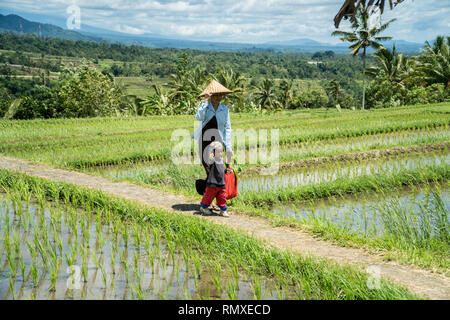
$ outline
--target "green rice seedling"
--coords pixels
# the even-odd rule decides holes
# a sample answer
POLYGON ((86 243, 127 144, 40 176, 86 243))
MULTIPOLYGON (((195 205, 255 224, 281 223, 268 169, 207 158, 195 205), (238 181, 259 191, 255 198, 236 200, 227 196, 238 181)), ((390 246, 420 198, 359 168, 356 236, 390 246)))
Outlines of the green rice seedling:
POLYGON ((107 287, 107 276, 106 272, 101 264, 100 265, 100 270, 101 272, 104 285, 105 290, 107 287))
POLYGON ((104 237, 102 233, 101 232, 98 236, 98 246, 101 253, 103 253, 103 249, 104 247, 105 241, 104 237))
POLYGON ((226 295, 229 300, 236 300, 237 298, 237 288, 236 283, 234 280, 230 280, 226 288, 226 295))
POLYGON ((135 250, 133 256, 134 260, 133 258, 134 264, 133 263, 134 268, 134 271, 138 270, 138 260, 137 253, 135 250))
POLYGON ((231 260, 232 262, 231 267, 232 265, 232 273, 234 278, 235 284, 236 289, 239 285, 239 269, 238 265, 235 260, 235 259, 232 258, 231 260))
POLYGON ((98 235, 100 233, 101 229, 101 213, 99 214, 97 210, 96 219, 96 234, 98 235))
POLYGON ((81 222, 81 225, 84 226, 83 236, 85 240, 86 244, 87 242, 88 247, 90 247, 90 236, 91 238, 90 230, 89 226, 85 225, 85 223, 83 222, 81 222))
POLYGON ((52 267, 50 271, 50 277, 51 283, 49 289, 49 291, 56 291, 56 282, 58 277, 59 269, 59 263, 56 263, 54 266, 52 263, 52 267))
POLYGON ((159 257, 160 255, 160 233, 158 229, 154 228, 152 228, 152 231, 154 239, 154 247, 155 247, 157 251, 156 252, 156 256, 159 257))
POLYGON ((132 266, 132 267, 134 275, 138 283, 139 288, 141 288, 141 284, 142 278, 141 274, 137 266, 135 265, 132 266))
POLYGON ((167 262, 169 258, 168 254, 167 256, 162 256, 160 255, 159 259, 159 263, 162 269, 165 270, 167 265, 167 262))
POLYGON ((13 278, 10 274, 9 281, 9 288, 11 295, 14 301, 15 297, 15 287, 13 278))
POLYGON ((144 247, 146 252, 149 253, 151 249, 151 247, 150 238, 147 236, 149 235, 145 236, 144 241, 144 247))
POLYGON ((122 266, 124 269, 127 282, 128 282, 128 262, 125 253, 126 248, 124 248, 120 253, 120 258, 122 266))
POLYGON ((92 258, 96 267, 97 270, 99 267, 99 260, 98 260, 96 252, 93 250, 95 249, 91 249, 91 252, 92 258))
POLYGON ((65 253, 65 257, 67 265, 70 266, 74 265, 73 257, 71 253, 65 253))
POLYGON ((81 271, 83 278, 83 280, 85 283, 88 282, 88 274, 87 257, 84 255, 82 255, 82 262, 81 271))
MULTIPOLYGON (((44 267, 47 267, 48 265, 48 259, 47 252, 44 247, 40 240, 37 240, 37 247, 41 256, 41 257, 44 267)), ((37 239, 36 237, 35 239, 37 239)))
POLYGON ((14 247, 15 255, 16 257, 19 256, 20 250, 20 239, 19 234, 15 232, 15 230, 13 231, 14 247))
POLYGON ((170 255, 172 259, 172 263, 175 264, 175 252, 174 243, 172 241, 168 241, 167 244, 167 246, 169 250, 170 255))
POLYGON ((32 262, 30 269, 33 281, 34 287, 36 288, 38 284, 38 271, 35 262, 32 262))
POLYGON ((138 248, 140 248, 141 240, 140 231, 139 233, 138 225, 136 224, 134 224, 134 228, 135 242, 138 248))
POLYGON ((84 222, 85 221, 80 221, 81 231, 81 235, 82 233, 83 237, 85 240, 86 242, 86 226, 84 222))
POLYGON ((11 254, 7 256, 7 260, 10 268, 10 275, 13 277, 15 277, 17 270, 18 266, 16 262, 16 256, 15 258, 14 254, 11 254))
POLYGON ((148 250, 147 255, 148 253, 148 260, 150 264, 152 271, 154 268, 156 256, 156 248, 150 248, 149 246, 148 250))
POLYGON ((7 254, 7 256, 11 255, 11 244, 10 240, 9 231, 7 232, 5 232, 4 237, 4 241, 3 239, 5 249, 7 254))
POLYGON ((122 232, 123 242, 125 247, 128 247, 128 228, 124 225, 122 225, 122 232))
POLYGON ((19 264, 21 272, 22 277, 22 281, 25 282, 25 262, 24 264, 23 259, 20 259, 19 262, 19 264))
POLYGON ((192 254, 192 250, 190 248, 189 251, 184 247, 182 247, 182 253, 186 270, 186 272, 189 272, 189 256, 192 254))
POLYGON ((212 280, 215 287, 217 291, 219 297, 221 297, 222 293, 221 276, 221 267, 219 263, 213 262, 213 271, 212 280))
POLYGON ((285 300, 286 298, 286 291, 285 286, 286 288, 287 284, 283 282, 279 282, 281 283, 275 285, 276 291, 277 291, 277 295, 279 300, 285 300))
MULTIPOLYGON (((135 297, 136 297, 140 300, 145 300, 146 298, 146 296, 145 291, 144 291, 138 286, 136 286, 132 285, 132 290, 134 293, 135 297)), ((168 298, 163 295, 159 297, 162 299, 166 299, 168 298)))
POLYGON ((252 278, 252 284, 254 299, 259 300, 261 300, 262 296, 262 286, 261 281, 258 275, 256 274, 254 274, 252 278))
POLYGON ((199 256, 195 254, 191 258, 194 264, 195 269, 196 273, 196 278, 200 279, 201 269, 199 256))
POLYGON ((115 274, 115 251, 114 246, 111 246, 110 251, 111 251, 110 253, 111 267, 112 271, 111 269, 112 274, 115 274))

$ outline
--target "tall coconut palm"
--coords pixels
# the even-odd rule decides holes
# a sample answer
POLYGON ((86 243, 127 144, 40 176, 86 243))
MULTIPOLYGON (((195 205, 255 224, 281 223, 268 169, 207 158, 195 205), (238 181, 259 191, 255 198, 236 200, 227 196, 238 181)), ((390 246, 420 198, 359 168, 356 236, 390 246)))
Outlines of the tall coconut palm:
POLYGON ((331 34, 334 36, 341 36, 340 40, 352 43, 349 47, 351 49, 350 54, 357 56, 360 52, 362 48, 361 56, 363 60, 363 89, 362 110, 365 106, 365 80, 366 58, 366 52, 368 47, 371 47, 376 50, 385 49, 383 45, 377 41, 389 40, 393 38, 389 36, 380 37, 379 34, 388 28, 388 26, 397 19, 393 19, 383 24, 369 27, 369 15, 364 5, 361 5, 357 14, 351 26, 353 30, 352 32, 340 31, 335 31, 331 34))
POLYGON ((448 91, 450 84, 450 37, 446 37, 438 36, 432 46, 427 40, 425 48, 422 50, 422 54, 417 59, 417 67, 416 65, 417 75, 422 77, 427 84, 442 83, 448 91))
MULTIPOLYGON (((334 19, 336 29, 339 28, 340 23, 343 18, 346 19, 350 18, 350 21, 353 22, 356 16, 358 10, 361 5, 365 6, 369 11, 371 7, 376 6, 380 9, 380 13, 383 14, 386 2, 385 0, 344 0, 344 2, 338 13, 336 15, 334 19)), ((405 0, 388 0, 389 4, 391 10, 396 6, 405 0)))

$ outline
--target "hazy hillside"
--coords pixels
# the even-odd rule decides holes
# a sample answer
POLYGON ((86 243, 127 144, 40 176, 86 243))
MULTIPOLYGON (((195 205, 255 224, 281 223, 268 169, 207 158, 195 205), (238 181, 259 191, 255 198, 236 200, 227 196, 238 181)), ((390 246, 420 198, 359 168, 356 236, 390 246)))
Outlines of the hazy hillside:
POLYGON ((49 37, 65 39, 70 40, 97 41, 101 41, 103 40, 99 37, 84 35, 75 31, 70 30, 66 30, 57 26, 50 24, 41 24, 43 23, 29 21, 17 15, 12 14, 6 15, 0 14, 0 30, 5 31, 9 31, 26 34, 28 33, 33 34, 44 37, 49 37))

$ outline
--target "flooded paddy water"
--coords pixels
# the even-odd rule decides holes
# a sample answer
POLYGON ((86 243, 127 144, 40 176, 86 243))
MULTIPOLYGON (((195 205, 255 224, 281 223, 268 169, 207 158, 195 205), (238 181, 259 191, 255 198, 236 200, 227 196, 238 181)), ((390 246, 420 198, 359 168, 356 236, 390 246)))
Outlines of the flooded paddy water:
POLYGON ((351 233, 379 236, 391 231, 395 232, 397 227, 408 228, 413 232, 420 233, 424 231, 431 236, 441 237, 440 233, 445 232, 444 238, 450 238, 450 189, 448 185, 443 188, 419 188, 415 189, 407 188, 388 194, 369 194, 354 196, 348 196, 344 198, 335 198, 323 199, 301 204, 284 204, 272 206, 271 211, 276 215, 295 219, 302 222, 318 222, 334 225, 351 233))
POLYGON ((394 159, 390 158, 378 158, 358 161, 356 160, 342 161, 334 163, 322 165, 312 165, 307 167, 293 168, 281 171, 275 175, 258 175, 240 176, 239 187, 239 192, 261 192, 299 186, 304 186, 310 184, 317 184, 325 182, 333 181, 340 178, 350 179, 364 175, 369 175, 386 172, 391 173, 399 172, 401 170, 410 170, 419 168, 425 166, 438 166, 450 163, 450 154, 442 153, 438 153, 433 155, 396 156, 394 159))
POLYGON ((190 249, 180 248, 173 242, 163 239, 157 230, 134 224, 127 224, 120 221, 105 223, 102 216, 109 213, 97 211, 90 213, 71 207, 33 200, 28 203, 0 192, 0 299, 202 299, 252 299, 256 297, 263 299, 278 299, 285 296, 275 286, 272 280, 254 275, 250 276, 239 270, 218 265, 211 261, 204 263, 205 258, 190 249))

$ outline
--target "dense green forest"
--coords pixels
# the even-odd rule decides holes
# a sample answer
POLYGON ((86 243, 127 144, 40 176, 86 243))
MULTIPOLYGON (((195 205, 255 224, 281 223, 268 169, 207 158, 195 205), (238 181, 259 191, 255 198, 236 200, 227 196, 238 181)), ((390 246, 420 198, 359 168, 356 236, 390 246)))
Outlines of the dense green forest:
POLYGON ((120 44, 116 44, 66 40, 50 38, 40 38, 34 35, 21 35, 10 33, 0 33, 0 49, 17 51, 16 57, 11 57, 9 63, 22 64, 24 58, 21 52, 30 52, 47 55, 71 57, 83 57, 97 62, 102 59, 110 59, 116 61, 107 69, 115 76, 129 76, 152 75, 159 77, 166 77, 175 72, 178 59, 181 52, 185 52, 190 56, 193 65, 203 68, 208 72, 213 72, 218 68, 231 68, 248 77, 259 77, 305 79, 327 79, 339 77, 357 77, 362 68, 361 62, 357 59, 344 54, 335 54, 331 52, 320 52, 313 54, 263 52, 228 52, 195 50, 191 49, 153 48, 133 45, 129 46, 120 44), (319 64, 308 64, 310 60, 315 60, 319 64))
MULTIPOLYGON (((225 101, 233 112, 275 112, 283 109, 308 108, 358 108, 361 97, 362 62, 360 58, 327 51, 310 54, 263 52, 226 52, 144 47, 140 46, 65 40, 0 32, 0 117, 19 119, 65 117, 86 117, 98 115, 125 114, 145 115, 152 114, 193 114, 199 102, 197 96, 212 78, 234 91, 225 101), (129 94, 115 77, 133 77, 147 78, 145 85, 148 89, 145 98, 129 94)), ((384 107, 407 104, 442 102, 449 99, 448 89, 449 39, 439 36, 432 47, 428 42, 420 56, 409 56, 398 53, 395 48, 379 50, 376 54, 368 56, 366 72, 371 78, 367 88, 367 108, 384 107)))

